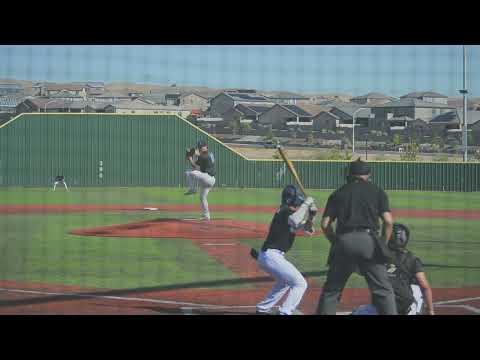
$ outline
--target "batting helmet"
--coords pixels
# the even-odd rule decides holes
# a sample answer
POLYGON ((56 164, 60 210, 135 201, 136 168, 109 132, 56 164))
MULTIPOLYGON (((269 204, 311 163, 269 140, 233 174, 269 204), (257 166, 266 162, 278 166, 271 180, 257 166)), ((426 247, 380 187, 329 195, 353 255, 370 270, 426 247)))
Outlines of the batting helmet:
POLYGON ((282 194, 282 205, 292 206, 297 207, 301 205, 305 200, 305 199, 302 193, 293 185, 288 185, 283 189, 282 194))
POLYGON ((393 230, 391 239, 388 242, 389 247, 394 250, 396 250, 405 249, 409 240, 410 231, 408 227, 406 225, 398 223, 394 223, 393 226, 393 230))
POLYGON ((197 144, 197 148, 199 149, 205 146, 207 146, 207 142, 204 140, 199 140, 197 144))

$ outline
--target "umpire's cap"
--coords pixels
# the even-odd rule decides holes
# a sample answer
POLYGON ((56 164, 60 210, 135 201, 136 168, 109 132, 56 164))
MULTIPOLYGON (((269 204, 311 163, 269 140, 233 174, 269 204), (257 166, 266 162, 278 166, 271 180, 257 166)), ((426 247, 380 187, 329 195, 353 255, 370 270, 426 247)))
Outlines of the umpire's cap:
POLYGON ((370 175, 371 171, 370 167, 367 162, 361 161, 359 157, 356 161, 351 162, 349 167, 348 170, 348 176, 370 175))
POLYGON ((389 247, 394 250, 398 250, 405 249, 408 243, 410 235, 410 231, 409 229, 406 225, 398 223, 394 223, 393 226, 393 230, 391 239, 388 242, 389 247))
POLYGON ((202 139, 203 140, 199 140, 197 144, 197 148, 199 149, 203 147, 208 146, 206 141, 202 139))

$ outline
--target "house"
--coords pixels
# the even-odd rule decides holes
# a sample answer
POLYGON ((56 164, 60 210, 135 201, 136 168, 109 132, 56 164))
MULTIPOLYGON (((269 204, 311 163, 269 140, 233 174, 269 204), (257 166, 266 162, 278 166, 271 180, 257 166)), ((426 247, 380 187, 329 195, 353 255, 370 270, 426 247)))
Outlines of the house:
POLYGON ((145 100, 153 104, 173 106, 180 106, 180 101, 182 94, 180 91, 174 90, 166 90, 164 91, 151 91, 143 97, 145 100))
POLYGON ((91 100, 95 102, 99 102, 114 103, 120 101, 131 100, 131 97, 127 94, 125 94, 117 92, 104 92, 104 93, 97 95, 91 97, 91 100))
POLYGON ((25 100, 25 97, 21 96, 14 96, 10 95, 8 96, 1 96, 0 99, 0 113, 4 113, 15 114, 16 110, 16 108, 21 102, 25 100))
POLYGON ((22 85, 14 83, 0 83, 0 96, 8 96, 21 94, 25 91, 22 85))
POLYGON ((318 131, 326 130, 333 131, 337 128, 337 124, 339 124, 341 120, 339 116, 333 114, 327 111, 323 111, 318 114, 312 118, 312 122, 313 130, 318 131))
POLYGON ((350 104, 337 102, 330 105, 331 107, 330 113, 337 116, 341 120, 337 123, 337 127, 343 127, 352 128, 353 124, 353 117, 355 113, 355 121, 356 127, 369 127, 370 123, 371 115, 371 110, 368 108, 361 109, 361 106, 351 103, 350 104))
POLYGON ((180 101, 179 106, 191 106, 199 109, 203 111, 207 110, 209 105, 209 101, 208 97, 205 97, 196 93, 185 93, 180 97, 180 101))
POLYGON ((414 92, 401 96, 400 99, 414 99, 426 102, 431 102, 441 104, 448 105, 448 97, 444 95, 437 93, 433 91, 425 91, 423 92, 414 92))
POLYGON ((329 130, 334 130, 338 128, 353 128, 353 117, 355 113, 355 127, 366 128, 370 127, 371 113, 370 109, 361 109, 361 106, 352 103, 350 104, 336 102, 330 104, 331 108, 327 111, 322 111, 312 118, 314 130, 320 131, 324 129, 329 130))
POLYGON ((98 93, 104 92, 105 90, 105 86, 104 82, 73 82, 70 84, 81 86, 87 88, 92 91, 98 93))
POLYGON ((262 114, 258 118, 258 123, 264 126, 271 125, 273 129, 278 129, 282 130, 292 126, 303 127, 312 127, 312 115, 304 110, 298 106, 294 105, 284 105, 276 104, 267 111, 262 114))
MULTIPOLYGON (((435 132, 444 136, 455 133, 460 133, 463 128, 463 111, 458 109, 437 116, 428 123, 435 132)), ((467 111, 467 125, 469 130, 478 129, 478 124, 476 123, 480 121, 480 111, 467 111)))
POLYGON ((17 105, 16 110, 17 114, 32 112, 59 112, 82 113, 106 112, 105 109, 109 104, 103 103, 95 103, 90 101, 78 100, 50 99, 51 98, 30 98, 23 101, 17 105))
POLYGON ((81 96, 87 92, 87 86, 82 85, 64 84, 50 84, 45 86, 45 96, 50 97, 61 94, 66 97, 71 96, 81 96))
POLYGON ((183 118, 187 118, 191 114, 192 110, 187 108, 174 106, 158 105, 149 104, 138 100, 128 100, 116 101, 118 102, 109 105, 105 108, 105 112, 112 112, 116 113, 121 114, 164 115, 177 115, 183 118))
POLYGON ((274 103, 288 105, 297 105, 297 102, 304 101, 306 101, 310 99, 309 97, 289 92, 283 91, 281 92, 277 92, 265 93, 267 92, 262 93, 263 96, 270 101, 274 103))
POLYGON ((263 96, 252 93, 223 92, 222 92, 210 101, 210 115, 214 117, 222 117, 226 112, 235 107, 239 104, 264 105, 269 105, 273 106, 274 103, 268 100, 263 96))
POLYGON ((395 118, 400 119, 404 117, 409 118, 413 120, 420 119, 428 123, 436 116, 455 110, 451 107, 442 103, 429 102, 420 100, 413 98, 405 98, 380 105, 372 105, 371 109, 374 119, 370 122, 370 126, 373 130, 377 130, 389 127, 388 121, 395 118))
POLYGON ((238 118, 241 122, 245 122, 247 120, 251 123, 257 123, 260 115, 268 111, 273 105, 259 105, 245 104, 241 103, 227 111, 223 116, 224 119, 228 124, 236 118, 238 118))
POLYGON ((378 105, 390 102, 391 101, 395 100, 395 98, 376 92, 370 92, 370 93, 363 95, 351 98, 350 101, 351 102, 361 105, 378 105))
POLYGON ((68 101, 61 99, 37 98, 28 98, 23 101, 17 105, 16 110, 17 114, 25 113, 38 112, 68 112, 68 101))

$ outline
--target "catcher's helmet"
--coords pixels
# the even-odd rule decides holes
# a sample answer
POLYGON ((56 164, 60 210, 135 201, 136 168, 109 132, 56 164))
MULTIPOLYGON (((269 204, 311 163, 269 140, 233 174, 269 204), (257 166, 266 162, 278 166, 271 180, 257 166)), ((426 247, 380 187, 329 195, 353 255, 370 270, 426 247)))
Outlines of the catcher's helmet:
POLYGON ((393 226, 393 230, 391 239, 388 242, 388 244, 391 249, 396 250, 405 249, 409 240, 409 237, 410 231, 406 225, 398 223, 394 223, 393 226))
POLYGON ((305 200, 305 199, 302 193, 293 185, 288 185, 283 189, 282 194, 282 205, 293 206, 297 207, 301 205, 305 200))

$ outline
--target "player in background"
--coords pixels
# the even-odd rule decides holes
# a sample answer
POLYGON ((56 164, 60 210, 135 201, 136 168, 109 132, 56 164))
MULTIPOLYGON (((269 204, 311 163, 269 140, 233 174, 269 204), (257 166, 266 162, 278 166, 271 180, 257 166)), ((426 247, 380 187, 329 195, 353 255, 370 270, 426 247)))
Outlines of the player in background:
POLYGON ((190 170, 186 171, 187 183, 189 188, 185 195, 190 195, 196 193, 195 187, 197 183, 200 190, 200 198, 202 213, 202 219, 206 220, 210 220, 210 215, 207 198, 208 194, 214 185, 216 172, 215 167, 215 160, 213 154, 209 152, 208 146, 205 141, 202 140, 198 142, 197 147, 199 153, 195 162, 194 158, 194 154, 191 149, 187 150, 187 160, 193 168, 190 170))
POLYGON ((282 192, 281 205, 273 217, 267 237, 258 256, 257 261, 261 268, 275 278, 276 282, 270 292, 262 301, 257 304, 256 309, 256 314, 273 314, 272 309, 288 291, 288 295, 279 309, 278 313, 281 315, 290 315, 294 314, 307 288, 307 282, 295 266, 285 258, 285 253, 290 250, 295 240, 296 232, 306 227, 309 233, 313 233, 312 223, 317 211, 313 198, 309 197, 305 199, 298 189, 292 185, 287 185, 282 192))
POLYGON ((63 184, 66 190, 69 191, 69 190, 65 181, 65 177, 62 175, 58 175, 55 177, 53 191, 55 191, 58 184, 63 184))

